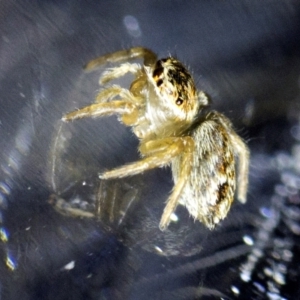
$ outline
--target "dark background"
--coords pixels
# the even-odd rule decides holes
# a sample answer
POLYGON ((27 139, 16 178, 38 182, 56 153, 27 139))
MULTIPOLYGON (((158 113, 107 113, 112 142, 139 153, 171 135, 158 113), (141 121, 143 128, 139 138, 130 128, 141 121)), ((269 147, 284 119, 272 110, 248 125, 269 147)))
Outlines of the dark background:
POLYGON ((296 299, 300 297, 299 283, 300 187, 300 99, 299 94, 300 76, 300 1, 45 1, 5 1, 0 2, 0 212, 1 232, 0 287, 1 299, 264 299, 296 299), (250 182, 247 205, 235 203, 228 216, 215 231, 210 231, 188 217, 186 210, 180 206, 177 210, 180 221, 163 233, 159 231, 158 224, 166 199, 172 187, 171 172, 167 169, 158 169, 128 179, 107 183, 101 191, 104 201, 103 205, 113 215, 113 221, 104 214, 98 219, 75 218, 64 216, 56 212, 48 201, 51 194, 61 195, 67 203, 76 203, 82 208, 93 207, 99 188, 97 173, 139 158, 136 149, 138 142, 129 129, 121 125, 114 117, 63 124, 60 120, 64 113, 92 102, 99 88, 98 79, 101 71, 87 74, 83 72, 82 66, 94 57, 133 46, 146 46, 162 57, 172 54, 188 65, 195 78, 198 88, 206 91, 213 100, 212 107, 226 114, 232 121, 239 134, 247 141, 251 151, 250 182), (118 213, 122 204, 126 204, 134 199, 123 219, 118 213))

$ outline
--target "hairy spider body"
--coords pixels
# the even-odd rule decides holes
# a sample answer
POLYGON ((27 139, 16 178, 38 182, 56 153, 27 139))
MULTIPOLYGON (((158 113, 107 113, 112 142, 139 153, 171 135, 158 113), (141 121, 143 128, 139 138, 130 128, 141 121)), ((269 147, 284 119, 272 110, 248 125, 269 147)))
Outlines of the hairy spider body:
POLYGON ((192 216, 203 223, 211 230, 221 220, 225 218, 233 201, 236 183, 235 168, 235 157, 239 158, 238 171, 238 199, 244 203, 246 198, 248 180, 249 152, 246 145, 233 129, 230 121, 220 113, 213 111, 202 116, 201 111, 210 104, 204 92, 197 91, 193 78, 181 62, 172 57, 157 60, 156 55, 150 50, 141 47, 137 47, 105 55, 89 62, 85 69, 91 70, 108 62, 125 62, 119 66, 106 70, 100 78, 100 84, 104 84, 127 73, 132 73, 135 77, 128 90, 118 85, 109 86, 99 92, 96 98, 96 103, 65 115, 62 120, 67 121, 85 117, 98 117, 106 115, 119 114, 119 120, 127 126, 131 126, 134 133, 140 140, 139 151, 142 156, 141 160, 113 169, 102 174, 101 179, 118 178, 135 175, 150 169, 171 164, 174 183, 174 188, 168 200, 160 222, 160 227, 163 231, 169 225, 171 216, 178 204, 184 205, 192 216), (144 65, 128 62, 137 58, 144 58, 144 65))

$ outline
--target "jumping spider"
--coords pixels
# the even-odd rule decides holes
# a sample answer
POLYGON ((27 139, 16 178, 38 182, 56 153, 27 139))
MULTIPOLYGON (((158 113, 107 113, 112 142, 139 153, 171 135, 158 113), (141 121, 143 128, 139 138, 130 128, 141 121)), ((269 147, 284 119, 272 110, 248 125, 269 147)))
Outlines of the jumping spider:
POLYGON ((120 122, 132 127, 132 131, 140 139, 139 150, 142 158, 138 161, 104 172, 99 178, 104 179, 119 178, 138 174, 150 169, 167 165, 171 165, 173 177, 175 183, 172 193, 167 201, 159 226, 161 230, 166 229, 170 222, 171 215, 175 210, 178 204, 185 206, 191 215, 212 230, 220 220, 225 218, 233 201, 237 180, 238 182, 237 196, 240 202, 245 203, 248 183, 249 151, 246 145, 233 129, 230 121, 223 115, 215 111, 204 114, 200 112, 209 104, 208 98, 203 91, 197 91, 193 78, 183 64, 175 58, 171 57, 158 60, 156 54, 146 48, 136 47, 127 50, 123 50, 102 56, 89 62, 84 69, 92 70, 108 62, 113 63, 123 63, 119 66, 107 69, 100 78, 100 85, 130 73, 135 77, 128 90, 116 84, 109 86, 99 92, 93 104, 67 114, 63 117, 64 122, 86 117, 97 117, 118 114, 120 122), (145 64, 130 63, 130 61, 141 57, 145 64), (238 175, 236 180, 235 169, 235 159, 236 155, 239 160, 237 171, 238 175))

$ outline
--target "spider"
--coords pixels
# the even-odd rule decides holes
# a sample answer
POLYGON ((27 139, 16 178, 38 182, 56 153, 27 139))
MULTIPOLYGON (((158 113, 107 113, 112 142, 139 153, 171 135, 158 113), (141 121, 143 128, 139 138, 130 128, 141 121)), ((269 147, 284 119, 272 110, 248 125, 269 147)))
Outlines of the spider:
POLYGON ((97 94, 95 103, 64 115, 62 121, 70 121, 86 117, 98 117, 118 114, 120 122, 130 127, 139 140, 140 160, 105 172, 99 176, 102 180, 132 176, 157 167, 171 165, 174 184, 173 190, 168 199, 161 218, 159 226, 161 230, 165 230, 169 225, 172 215, 178 204, 185 206, 190 215, 201 222, 211 230, 227 215, 234 198, 237 180, 238 182, 237 197, 241 203, 245 203, 248 183, 249 151, 247 146, 234 130, 230 121, 221 113, 213 111, 204 114, 203 109, 209 105, 209 99, 203 91, 197 91, 193 78, 185 66, 174 57, 170 57, 157 60, 156 54, 150 50, 142 47, 136 47, 124 50, 104 55, 91 61, 86 65, 85 70, 90 71, 107 63, 123 63, 118 66, 105 70, 100 79, 100 84, 103 85, 128 73, 132 74, 134 78, 128 90, 117 85, 107 86, 97 94), (143 64, 134 63, 130 61, 143 58, 143 64), (238 160, 238 168, 236 164, 236 156, 238 160), (237 168, 237 179, 235 174, 237 168))

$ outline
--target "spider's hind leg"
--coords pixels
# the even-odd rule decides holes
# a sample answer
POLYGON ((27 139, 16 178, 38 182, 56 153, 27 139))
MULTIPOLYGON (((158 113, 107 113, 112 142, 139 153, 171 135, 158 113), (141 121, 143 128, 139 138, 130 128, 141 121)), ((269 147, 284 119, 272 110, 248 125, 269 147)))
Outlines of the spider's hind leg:
POLYGON ((250 153, 248 148, 244 142, 237 134, 233 134, 231 137, 232 141, 235 147, 235 151, 237 156, 238 156, 238 175, 237 180, 238 184, 237 189, 237 194, 238 200, 242 203, 246 203, 246 199, 248 187, 248 183, 249 163, 249 159, 250 153))

